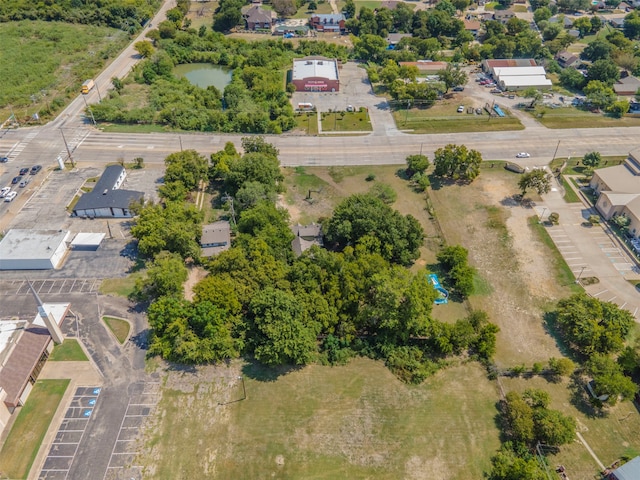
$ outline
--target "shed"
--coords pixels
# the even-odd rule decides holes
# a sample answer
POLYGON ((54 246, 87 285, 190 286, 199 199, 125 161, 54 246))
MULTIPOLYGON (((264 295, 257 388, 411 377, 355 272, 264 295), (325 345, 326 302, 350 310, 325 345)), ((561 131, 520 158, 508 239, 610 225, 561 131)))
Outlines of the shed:
POLYGON ((640 479, 640 455, 616 469, 608 475, 609 480, 636 480, 640 479))
POLYGON ((78 233, 75 237, 71 243, 71 248, 74 250, 83 250, 94 251, 98 249, 105 236, 105 233, 78 233))
POLYGON ((67 248, 67 241, 71 233, 66 230, 41 230, 11 229, 0 243, 0 270, 43 270, 59 268, 63 262, 67 248))

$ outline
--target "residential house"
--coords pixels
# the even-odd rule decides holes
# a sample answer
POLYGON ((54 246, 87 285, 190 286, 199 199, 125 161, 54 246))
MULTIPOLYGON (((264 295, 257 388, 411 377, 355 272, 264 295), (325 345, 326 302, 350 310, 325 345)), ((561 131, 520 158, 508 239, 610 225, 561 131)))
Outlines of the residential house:
POLYGON ((609 24, 614 28, 619 29, 623 29, 625 20, 624 17, 614 17, 609 19, 609 24))
POLYGON ((573 20, 570 18, 564 15, 555 15, 557 16, 553 16, 547 21, 550 23, 561 23, 564 28, 567 29, 572 27, 573 25, 573 20))
POLYGON ((324 32, 323 31, 344 33, 346 31, 345 26, 345 16, 342 14, 315 14, 310 17, 309 23, 311 27, 317 31, 324 32))
POLYGON ((302 225, 298 224, 291 227, 291 229, 295 236, 294 240, 292 242, 292 248, 297 257, 314 245, 323 246, 323 237, 322 226, 319 224, 313 223, 309 225, 302 225))
POLYGON ((391 33, 387 36, 386 41, 388 46, 391 49, 395 48, 396 45, 404 38, 411 38, 412 36, 411 34, 403 33, 391 33))
POLYGON ((633 8, 632 6, 625 2, 621 2, 618 6, 617 8, 626 12, 629 12, 634 9, 633 8))
POLYGON ((623 164, 595 170, 590 185, 597 197, 596 208, 603 216, 607 220, 620 214, 630 219, 628 233, 637 239, 640 235, 640 149, 630 153, 623 164))
POLYGON ((208 257, 215 256, 221 252, 229 249, 231 242, 231 229, 229 221, 218 221, 211 224, 203 225, 202 230, 202 235, 200 240, 200 244, 202 249, 202 257, 208 257))
POLYGON ((253 31, 262 30, 270 30, 275 22, 277 14, 273 11, 264 9, 259 5, 253 5, 243 11, 243 18, 245 21, 247 30, 253 31))
POLYGON ((516 13, 514 11, 510 10, 498 10, 500 11, 495 11, 493 15, 493 19, 500 22, 504 24, 506 24, 509 19, 516 17, 516 13))
POLYGON ((476 39, 477 39, 481 26, 481 25, 480 21, 476 20, 466 19, 464 20, 463 21, 465 30, 472 34, 475 40, 476 39))
POLYGON ((555 59, 561 67, 565 68, 577 66, 580 61, 579 57, 569 52, 565 51, 561 51, 556 54, 555 59))
POLYGON ((630 96, 634 96, 640 88, 640 79, 634 76, 629 74, 626 70, 621 73, 621 78, 613 86, 614 91, 617 95, 630 96))
POLYGON ((569 36, 575 39, 579 39, 581 35, 579 30, 573 29, 569 29, 567 32, 569 36))

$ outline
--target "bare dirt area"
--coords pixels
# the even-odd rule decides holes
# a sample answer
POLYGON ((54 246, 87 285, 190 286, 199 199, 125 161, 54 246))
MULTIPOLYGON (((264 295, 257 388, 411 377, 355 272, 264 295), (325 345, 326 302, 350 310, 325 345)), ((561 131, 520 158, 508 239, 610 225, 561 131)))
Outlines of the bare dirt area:
POLYGON ((189 301, 193 301, 194 294, 193 289, 196 284, 207 276, 208 272, 203 268, 191 265, 188 269, 188 276, 186 281, 184 284, 185 299, 189 301))
POLYGON ((546 332, 543 323, 543 309, 549 301, 563 297, 569 292, 555 282, 553 269, 546 254, 544 245, 535 238, 527 223, 527 219, 534 214, 531 208, 526 208, 514 201, 512 196, 518 192, 516 185, 517 177, 500 169, 487 169, 470 185, 455 184, 439 186, 430 194, 448 244, 461 244, 469 250, 471 263, 477 268, 481 278, 488 286, 484 295, 473 296, 470 300, 471 307, 487 311, 492 321, 501 328, 498 338, 496 361, 501 368, 523 363, 529 364, 560 355, 554 339, 546 332))

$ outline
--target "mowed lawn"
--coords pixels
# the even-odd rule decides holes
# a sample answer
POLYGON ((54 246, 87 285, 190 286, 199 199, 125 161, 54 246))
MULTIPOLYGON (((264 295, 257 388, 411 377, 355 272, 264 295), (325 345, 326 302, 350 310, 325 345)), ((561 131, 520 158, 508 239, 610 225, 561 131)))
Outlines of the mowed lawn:
POLYGON ((553 109, 544 107, 537 107, 533 114, 539 122, 548 128, 559 129, 613 127, 621 127, 640 126, 640 116, 625 116, 621 118, 616 118, 571 107, 553 109))
POLYGON ((474 363, 448 368, 419 386, 408 386, 396 379, 382 363, 357 357, 346 366, 332 367, 313 365, 278 377, 257 379, 263 372, 255 367, 245 366, 245 382, 247 397, 244 401, 241 383, 236 376, 230 376, 228 367, 219 367, 220 377, 210 376, 188 387, 170 376, 190 374, 171 373, 159 407, 158 426, 148 442, 152 452, 141 460, 147 468, 148 478, 173 479, 215 478, 220 479, 256 478, 355 479, 373 478, 380 479, 442 478, 464 480, 481 478, 489 466, 491 456, 499 446, 498 435, 494 420, 498 395, 494 384, 487 380, 483 368, 474 363))
POLYGON ((25 404, 20 411, 14 424, 0 453, 0 474, 2 478, 21 479, 26 478, 51 421, 70 381, 66 380, 38 380, 34 386, 25 404))

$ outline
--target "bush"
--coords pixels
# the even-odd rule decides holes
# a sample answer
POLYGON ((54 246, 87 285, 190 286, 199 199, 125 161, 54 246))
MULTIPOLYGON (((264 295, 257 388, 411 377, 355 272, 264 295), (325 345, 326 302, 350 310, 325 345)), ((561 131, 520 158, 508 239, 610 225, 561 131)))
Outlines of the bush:
POLYGON ((559 223, 559 214, 555 212, 553 212, 549 215, 548 220, 554 225, 558 225, 559 223))

